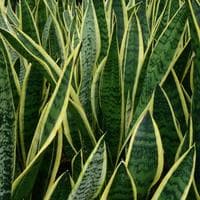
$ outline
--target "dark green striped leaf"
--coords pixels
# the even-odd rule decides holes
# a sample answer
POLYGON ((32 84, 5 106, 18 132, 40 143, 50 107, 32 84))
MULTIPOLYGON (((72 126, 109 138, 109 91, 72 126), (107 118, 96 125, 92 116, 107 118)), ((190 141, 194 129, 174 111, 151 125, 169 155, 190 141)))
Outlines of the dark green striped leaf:
POLYGON ((28 4, 27 5, 27 0, 22 0, 21 3, 21 8, 22 14, 21 12, 22 16, 21 15, 22 23, 22 28, 23 32, 24 32, 32 38, 35 42, 39 43, 40 39, 39 40, 39 35, 34 19, 31 11, 28 4))
POLYGON ((38 134, 35 134, 33 140, 29 154, 29 162, 30 162, 36 153, 40 150, 42 146, 50 135, 51 135, 52 131, 59 128, 58 124, 61 124, 63 117, 63 112, 65 112, 68 105, 69 96, 70 92, 71 81, 73 72, 74 64, 72 61, 73 57, 75 59, 79 55, 80 45, 79 45, 70 56, 65 66, 54 91, 49 101, 47 106, 42 113, 35 132, 38 134))
POLYGON ((107 162, 106 153, 106 147, 104 142, 102 138, 101 138, 94 149, 90 155, 83 168, 78 179, 71 192, 68 198, 68 200, 77 200, 81 199, 82 200, 95 199, 99 193, 101 188, 103 185, 105 179, 106 173, 106 166, 107 162))
POLYGON ((121 75, 119 61, 118 48, 116 32, 116 26, 112 35, 112 39, 106 63, 103 70, 100 82, 100 104, 102 112, 102 130, 106 133, 105 140, 107 145, 108 143, 108 151, 110 152, 112 161, 115 162, 121 137, 120 135, 121 129, 120 131, 121 119, 121 80, 120 73, 121 75))
POLYGON ((175 160, 175 156, 180 143, 181 138, 182 140, 182 135, 177 131, 179 131, 177 125, 174 123, 176 123, 174 114, 170 103, 168 98, 162 89, 158 86, 156 89, 154 97, 154 102, 153 115, 156 122, 158 126, 162 141, 165 154, 164 153, 165 166, 164 166, 166 171, 168 171, 171 166, 172 166, 175 160), (167 121, 166 119, 167 116, 167 121))
POLYGON ((117 37, 119 46, 120 49, 121 45, 121 44, 124 33, 126 26, 127 18, 127 14, 124 8, 125 6, 125 4, 123 0, 112 0, 112 5, 116 18, 117 33, 117 37))
POLYGON ((200 163, 200 137, 199 133, 200 129, 200 126, 198 122, 199 121, 200 107, 199 101, 200 95, 200 71, 199 67, 200 59, 200 28, 199 30, 200 22, 200 18, 198 14, 198 12, 200 8, 200 4, 196 0, 187 1, 187 3, 189 12, 189 16, 190 28, 192 40, 192 50, 194 51, 195 55, 193 62, 193 80, 192 78, 193 85, 192 106, 192 112, 193 132, 194 142, 196 143, 197 155, 196 167, 195 174, 195 179, 198 192, 200 191, 200 168, 198 167, 200 163))
POLYGON ((175 200, 181 199, 185 200, 189 191, 192 181, 194 173, 195 164, 196 156, 196 152, 194 146, 188 150, 172 167, 167 174, 163 179, 152 198, 152 200, 160 200, 173 199, 177 199, 175 200))
POLYGON ((80 48, 80 44, 74 51, 71 55, 62 72, 55 89, 48 103, 48 106, 45 107, 41 116, 32 141, 32 144, 30 148, 29 153, 27 160, 27 165, 23 172, 17 177, 13 184, 13 188, 12 197, 14 200, 18 200, 28 196, 32 190, 44 155, 47 151, 49 146, 55 138, 57 132, 60 127, 66 111, 68 104, 70 87, 73 71, 74 66, 70 65, 72 58, 76 59, 79 54, 80 48))
POLYGON ((125 165, 125 163, 121 162, 115 170, 103 194, 101 198, 101 200, 107 199, 112 200, 126 200, 131 199, 135 200, 137 199, 137 195, 136 188, 131 176, 130 177, 130 173, 125 165))
POLYGON ((5 200, 3 199, 7 200, 11 199, 11 185, 13 176, 14 162, 15 139, 14 125, 15 115, 15 113, 14 106, 11 87, 8 72, 8 70, 5 57, 4 57, 4 53, 2 47, 2 40, 1 42, 0 53, 0 57, 5 59, 0 61, 0 199, 5 200))
POLYGON ((32 66, 27 66, 27 68, 22 87, 22 91, 20 97, 20 105, 19 118, 19 122, 20 138, 21 146, 24 156, 24 160, 29 149, 34 133, 36 127, 39 120, 39 112, 41 105, 42 101, 43 77, 38 68, 38 63, 33 63, 32 66))
POLYGON ((138 199, 143 199, 147 198, 150 189, 159 179, 161 175, 163 167, 163 152, 161 140, 159 131, 157 125, 152 117, 148 111, 135 128, 131 139, 127 155, 126 162, 129 170, 131 174, 136 185, 138 199))
POLYGON ((65 173, 64 173, 59 177, 58 178, 55 182, 51 189, 52 189, 51 193, 49 195, 44 198, 44 200, 62 200, 66 199, 66 198, 69 194, 71 190, 70 176, 69 175, 66 171, 65 173))
POLYGON ((39 70, 42 70, 49 81, 55 84, 55 82, 58 78, 58 74, 61 72, 58 66, 53 60, 46 52, 43 48, 34 42, 30 37, 19 30, 17 32, 17 36, 14 35, 10 32, 4 29, 0 29, 0 31, 4 36, 9 43, 13 46, 13 48, 27 59, 30 61, 38 62, 39 63, 44 67, 39 70))
POLYGON ((144 109, 147 105, 150 99, 157 84, 159 84, 162 79, 169 70, 170 65, 176 53, 177 47, 183 32, 185 25, 187 17, 186 10, 185 6, 182 6, 177 12, 176 14, 160 37, 150 56, 147 66, 147 71, 146 69, 144 80, 142 84, 142 88, 139 99, 136 109, 133 122, 138 118, 144 109))
POLYGON ((91 101, 90 103, 91 86, 93 75, 94 68, 99 55, 100 48, 99 43, 100 45, 100 38, 98 24, 94 7, 93 2, 94 1, 90 0, 88 2, 88 6, 84 16, 81 34, 82 35, 82 39, 81 60, 81 76, 80 95, 79 93, 81 103, 82 103, 87 115, 91 122, 91 101))
POLYGON ((131 98, 135 81, 138 75, 141 62, 143 58, 144 51, 143 46, 143 42, 141 34, 141 29, 140 25, 139 20, 135 12, 131 15, 131 16, 129 21, 127 35, 124 56, 123 64, 124 70, 124 85, 125 101, 129 92, 130 96, 131 98))
POLYGON ((147 18, 147 14, 145 13, 147 13, 146 6, 146 0, 136 0, 136 3, 140 3, 137 13, 137 15, 138 15, 141 26, 143 38, 144 43, 144 47, 146 48, 148 44, 149 33, 150 31, 149 32, 149 27, 147 18))
POLYGON ((180 83, 177 78, 175 73, 170 72, 167 77, 165 81, 162 86, 168 97, 170 101, 174 111, 175 117, 176 115, 177 122, 179 125, 183 134, 186 132, 188 120, 186 114, 187 113, 186 108, 184 96, 182 96, 182 90, 180 90, 180 83))
POLYGON ((108 29, 107 25, 106 16, 104 8, 104 0, 94 0, 94 5, 96 12, 99 28, 100 32, 101 44, 101 49, 99 57, 99 61, 101 61, 107 54, 108 49, 109 45, 108 29))

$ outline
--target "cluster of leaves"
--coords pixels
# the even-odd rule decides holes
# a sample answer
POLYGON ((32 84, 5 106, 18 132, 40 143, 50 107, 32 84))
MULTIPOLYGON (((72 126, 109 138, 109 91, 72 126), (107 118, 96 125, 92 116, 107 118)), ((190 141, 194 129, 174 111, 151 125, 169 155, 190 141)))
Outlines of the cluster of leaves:
POLYGON ((78 3, 74 0, 21 0, 14 6, 12 1, 0 0, 0 199, 5 200, 40 199, 50 200, 76 199, 81 200, 102 199, 123 200, 135 199, 142 200, 146 199, 161 200, 200 199, 200 126, 199 122, 200 104, 200 0, 84 0, 78 3))

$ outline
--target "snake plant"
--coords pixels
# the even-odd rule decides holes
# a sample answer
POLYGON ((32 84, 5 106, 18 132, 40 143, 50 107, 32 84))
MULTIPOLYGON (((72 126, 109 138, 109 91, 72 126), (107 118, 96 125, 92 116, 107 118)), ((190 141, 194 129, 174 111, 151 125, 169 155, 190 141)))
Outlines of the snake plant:
POLYGON ((199 123, 200 107, 200 0, 84 0, 80 1, 69 0, 0 0, 0 200, 65 200, 90 200, 94 199, 105 200, 191 200, 200 199, 200 127, 199 123))

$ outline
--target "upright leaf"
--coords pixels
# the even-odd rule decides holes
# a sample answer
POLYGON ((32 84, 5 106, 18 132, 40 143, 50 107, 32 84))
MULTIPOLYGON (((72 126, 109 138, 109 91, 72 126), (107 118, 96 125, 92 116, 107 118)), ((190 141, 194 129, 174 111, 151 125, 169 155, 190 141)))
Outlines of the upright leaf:
POLYGON ((180 199, 185 200, 189 191, 190 187, 191 186, 194 173, 196 157, 196 152, 194 146, 188 150, 172 167, 167 174, 163 179, 152 198, 152 200, 157 200, 176 199, 180 199))
POLYGON ((108 184, 107 185, 101 198, 101 200, 107 199, 112 200, 124 200, 131 199, 136 200, 137 198, 137 193, 136 188, 131 176, 130 177, 130 173, 125 165, 125 163, 121 162, 115 170, 108 184))
POLYGON ((4 199, 7 200, 11 199, 11 187, 13 176, 14 163, 15 141, 14 125, 15 115, 14 105, 13 100, 11 87, 9 78, 7 65, 2 47, 2 42, 1 40, 0 55, 0 59, 1 57, 0 64, 0 199, 4 199))
POLYGON ((12 199, 15 200, 26 198, 31 192, 35 183, 36 178, 44 155, 47 152, 48 148, 54 139, 58 130, 60 127, 66 111, 68 105, 69 97, 70 86, 73 72, 73 66, 69 64, 72 58, 76 59, 79 54, 80 48, 80 44, 75 51, 71 55, 63 70, 55 89, 48 103, 48 106, 45 107, 42 113, 36 130, 34 136, 29 152, 27 160, 26 167, 22 173, 16 178, 13 184, 12 193, 12 199))
POLYGON ((27 5, 27 0, 22 0, 21 3, 22 17, 21 15, 22 23, 22 30, 32 38, 35 42, 39 43, 40 40, 38 31, 35 23, 34 18, 28 4, 27 5))
POLYGON ((119 1, 113 0, 112 1, 112 6, 116 17, 117 31, 117 35, 119 47, 120 49, 121 45, 121 44, 124 33, 126 27, 127 19, 127 14, 125 8, 125 2, 122 0, 117 0, 119 1))
POLYGON ((200 162, 200 137, 199 133, 200 129, 199 123, 197 123, 199 119, 200 109, 199 99, 200 97, 200 70, 199 66, 200 60, 200 28, 199 30, 200 22, 200 18, 197 11, 198 10, 200 9, 200 5, 198 1, 194 0, 188 1, 187 5, 188 6, 189 14, 190 29, 192 38, 192 50, 194 51, 195 55, 193 63, 194 64, 193 77, 193 86, 192 107, 192 114, 193 128, 194 142, 196 143, 197 155, 197 160, 196 164, 195 177, 196 185, 198 189, 198 192, 200 192, 200 170, 198 166, 199 166, 200 162))
POLYGON ((161 175, 163 167, 163 150, 160 135, 158 128, 149 112, 147 112, 142 119, 135 128, 130 142, 126 160, 127 165, 130 172, 136 185, 137 191, 137 195, 138 199, 143 199, 147 198, 150 189, 159 179, 161 175))
POLYGON ((107 161, 106 154, 106 147, 104 142, 102 138, 101 138, 94 149, 90 155, 83 168, 78 179, 71 192, 68 198, 68 200, 76 200, 83 199, 81 200, 95 199, 98 195, 102 186, 103 186, 104 181, 106 174, 106 165, 107 161))
POLYGON ((112 161, 115 162, 120 142, 121 137, 120 132, 121 132, 120 128, 121 122, 121 76, 120 78, 121 72, 119 62, 118 46, 117 39, 116 30, 116 26, 112 35, 112 39, 106 63, 103 70, 101 78, 100 87, 100 104, 102 112, 102 129, 106 134, 105 139, 106 143, 108 146, 108 150, 111 156, 112 161))
POLYGON ((182 138, 180 134, 178 134, 178 128, 176 124, 175 117, 172 108, 168 98, 164 92, 160 87, 157 87, 155 93, 154 98, 154 102, 153 115, 159 129, 162 141, 164 150, 165 170, 168 171, 173 164, 175 160, 175 156, 180 143, 180 141, 182 138), (165 120, 167 116, 168 120, 165 120))
POLYGON ((87 9, 85 13, 83 21, 81 35, 82 35, 82 39, 81 62, 81 75, 80 96, 80 100, 83 105, 85 110, 87 114, 91 119, 91 105, 90 100, 91 86, 93 75, 93 73, 96 62, 99 55, 100 48, 99 43, 100 45, 100 38, 98 24, 94 7, 93 2, 92 0, 89 0, 87 9))
POLYGON ((102 0, 93 0, 95 9, 96 11, 97 18, 100 32, 101 44, 101 49, 99 57, 100 62, 107 54, 108 49, 109 45, 108 27, 107 24, 105 11, 104 6, 104 1, 102 0))
POLYGON ((147 67, 142 84, 142 88, 136 109, 133 122, 134 123, 144 109, 148 103, 150 99, 157 84, 159 84, 162 79, 169 70, 170 69, 170 65, 174 57, 175 57, 178 45, 183 32, 187 17, 187 13, 184 4, 177 12, 176 14, 168 25, 163 32, 156 44, 151 54, 148 62, 147 67))
POLYGON ((128 27, 126 42, 123 64, 124 64, 124 91, 125 101, 129 92, 130 96, 131 97, 132 97, 133 87, 137 85, 136 81, 138 77, 140 71, 141 63, 143 58, 144 50, 140 23, 137 15, 134 11, 130 18, 129 22, 128 27))

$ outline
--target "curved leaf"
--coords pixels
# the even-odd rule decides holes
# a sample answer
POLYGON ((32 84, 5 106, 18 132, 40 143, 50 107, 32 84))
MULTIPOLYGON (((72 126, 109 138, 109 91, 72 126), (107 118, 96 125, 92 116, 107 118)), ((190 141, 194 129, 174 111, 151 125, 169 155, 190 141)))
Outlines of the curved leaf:
POLYGON ((68 198, 68 200, 77 200, 81 199, 82 200, 95 199, 100 191, 100 190, 103 185, 106 174, 106 166, 107 162, 106 153, 106 149, 105 144, 102 138, 101 138, 92 152, 89 157, 84 166, 76 183, 72 189, 72 190, 68 198))
POLYGON ((159 179, 161 175, 163 168, 164 161, 163 160, 163 150, 159 131, 157 125, 152 117, 148 111, 135 128, 130 142, 126 160, 127 165, 130 172, 136 185, 138 199, 143 199, 147 198, 150 189, 159 179))
POLYGON ((160 200, 173 199, 177 199, 186 200, 187 195, 189 191, 192 181, 194 173, 195 164, 196 158, 196 152, 194 146, 188 150, 172 167, 167 174, 163 179, 152 198, 152 200, 160 200))
POLYGON ((153 115, 156 122, 158 126, 163 145, 164 150, 165 170, 169 171, 169 169, 173 164, 175 160, 175 156, 181 140, 182 139, 182 135, 178 133, 180 132, 176 124, 175 117, 170 103, 168 98, 162 89, 158 86, 156 89, 154 97, 154 102, 153 115), (167 121, 166 119, 166 115, 168 119, 167 121))
POLYGON ((137 193, 135 185, 130 174, 130 173, 125 165, 125 163, 121 162, 115 170, 108 184, 107 185, 101 198, 101 200, 107 199, 112 200, 126 200, 131 199, 136 200, 137 198, 137 193))
POLYGON ((147 66, 144 79, 142 84, 142 88, 138 102, 134 116, 134 119, 132 123, 134 123, 138 118, 148 103, 150 99, 157 84, 159 84, 170 68, 171 63, 176 54, 177 48, 181 37, 183 33, 187 17, 187 13, 184 4, 177 12, 173 18, 163 32, 156 44, 150 56, 147 66))

